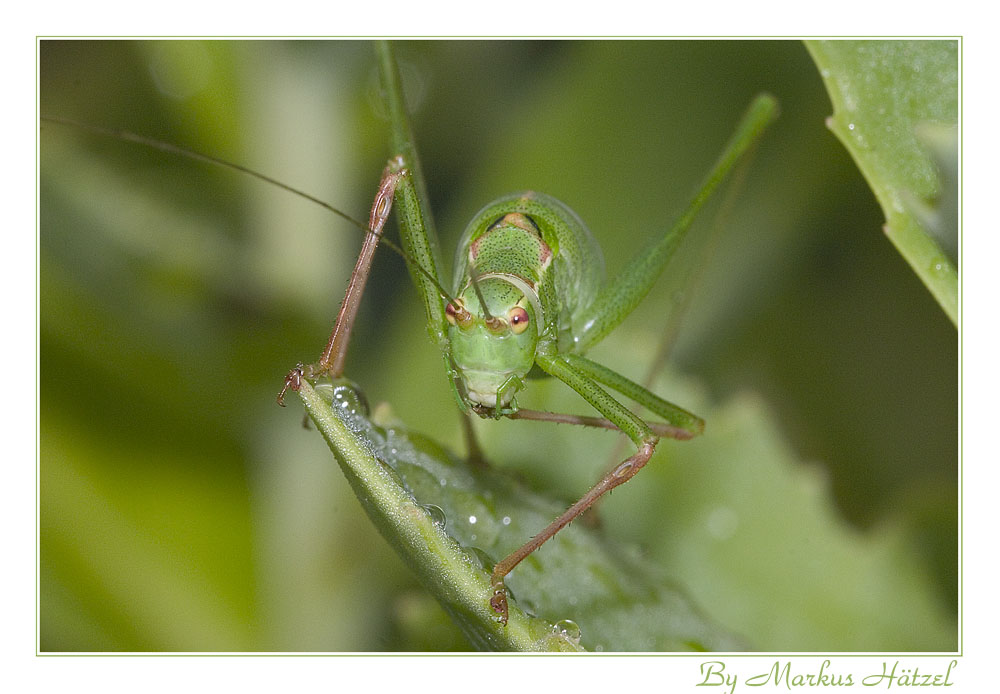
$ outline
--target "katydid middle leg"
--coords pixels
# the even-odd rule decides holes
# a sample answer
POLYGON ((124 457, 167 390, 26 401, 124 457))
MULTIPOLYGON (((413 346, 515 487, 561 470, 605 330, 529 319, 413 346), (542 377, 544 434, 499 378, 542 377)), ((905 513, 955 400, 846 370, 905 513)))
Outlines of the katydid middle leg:
POLYGON ((609 471, 581 498, 534 537, 494 566, 491 581, 493 593, 490 603, 502 622, 506 623, 508 610, 504 577, 524 559, 590 507, 606 493, 631 479, 650 459, 660 438, 664 436, 684 440, 701 433, 704 427, 703 420, 611 370, 577 355, 551 355, 539 354, 536 358, 539 366, 574 389, 605 417, 597 418, 521 411, 512 418, 542 419, 617 429, 626 434, 636 446, 636 452, 609 471), (603 385, 618 391, 666 420, 662 423, 649 424, 632 412, 604 389, 603 385))

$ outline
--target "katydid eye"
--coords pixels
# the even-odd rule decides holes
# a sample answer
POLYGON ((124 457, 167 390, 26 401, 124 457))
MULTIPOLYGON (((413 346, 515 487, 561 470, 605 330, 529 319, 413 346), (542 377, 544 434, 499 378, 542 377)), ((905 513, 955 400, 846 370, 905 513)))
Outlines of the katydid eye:
POLYGON ((528 312, 523 307, 513 307, 508 313, 508 319, 511 329, 514 334, 521 334, 527 329, 530 319, 528 312))

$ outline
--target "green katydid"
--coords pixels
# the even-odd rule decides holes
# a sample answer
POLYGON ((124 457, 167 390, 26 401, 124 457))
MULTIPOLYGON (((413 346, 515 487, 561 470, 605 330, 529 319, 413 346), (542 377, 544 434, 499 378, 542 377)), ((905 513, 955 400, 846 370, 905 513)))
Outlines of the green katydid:
POLYGON ((611 282, 604 283, 601 250, 583 222, 563 203, 542 193, 528 192, 505 196, 485 206, 467 226, 457 249, 452 295, 442 288, 433 230, 429 228, 417 158, 398 86, 398 76, 389 47, 381 43, 380 54, 398 153, 386 167, 372 209, 368 233, 327 347, 316 365, 300 365, 290 372, 278 398, 280 404, 287 390, 297 390, 303 378, 341 377, 352 326, 374 254, 392 204, 397 205, 404 254, 425 307, 430 335, 441 349, 446 371, 461 411, 487 418, 504 417, 566 422, 619 429, 632 441, 637 451, 608 472, 584 496, 521 547, 493 567, 489 603, 501 622, 507 622, 508 607, 504 578, 519 563, 609 491, 632 478, 649 461, 661 436, 687 440, 703 431, 702 419, 584 356, 585 352, 613 331, 642 301, 669 261, 700 208, 776 115, 776 101, 766 94, 756 97, 720 157, 678 221, 643 249, 611 282), (533 369, 558 378, 586 399, 602 417, 585 417, 518 409, 516 398, 533 369), (608 391, 619 393, 665 421, 647 423, 608 391))
MULTIPOLYGON (((582 498, 526 544, 493 567, 493 595, 485 596, 502 622, 507 618, 507 599, 503 579, 521 561, 604 494, 634 476, 648 462, 660 437, 686 439, 701 433, 703 420, 582 355, 610 333, 641 301, 660 274, 701 206, 773 118, 777 107, 769 96, 756 99, 720 158, 677 223, 643 249, 611 283, 603 284, 601 251, 583 223, 566 205, 544 194, 515 194, 486 205, 470 224, 458 247, 453 290, 443 289, 434 233, 427 221, 426 197, 397 83, 386 88, 393 125, 393 147, 398 153, 386 168, 372 210, 367 235, 329 343, 318 363, 291 371, 284 387, 295 389, 302 379, 341 375, 352 326, 377 244, 392 207, 399 216, 404 255, 426 310, 428 330, 442 353, 445 368, 461 410, 488 418, 534 419, 619 429, 636 445, 636 453, 615 467, 582 498), (567 383, 592 404, 600 417, 537 412, 518 408, 516 398, 534 367, 567 383), (604 388, 620 393, 666 421, 653 423, 637 416, 604 388), (515 357, 513 365, 499 363, 504 354, 515 357)), ((126 133, 91 127, 103 133, 231 167, 271 182, 278 182, 232 164, 126 133)), ((387 45, 379 50, 385 79, 399 80, 387 45)))

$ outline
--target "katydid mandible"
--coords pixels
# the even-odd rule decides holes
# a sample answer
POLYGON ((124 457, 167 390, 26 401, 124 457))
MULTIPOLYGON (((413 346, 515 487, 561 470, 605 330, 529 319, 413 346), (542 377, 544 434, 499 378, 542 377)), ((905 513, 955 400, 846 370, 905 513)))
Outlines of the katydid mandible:
POLYGON ((608 472, 579 500, 535 536, 493 567, 489 604, 503 624, 509 615, 504 578, 524 559, 607 492, 632 478, 650 459, 660 438, 688 439, 702 433, 704 420, 584 356, 587 350, 611 333, 642 301, 667 264, 703 204, 775 117, 778 109, 774 98, 761 94, 752 103, 729 143, 678 221, 640 251, 612 281, 604 282, 602 252, 585 225, 568 206, 550 196, 532 191, 508 195, 485 206, 468 225, 457 248, 451 295, 441 288, 435 245, 425 226, 427 215, 412 172, 417 165, 415 151, 401 152, 385 168, 372 209, 367 236, 329 341, 318 363, 298 366, 290 372, 278 397, 280 404, 287 390, 298 390, 303 378, 341 377, 351 330, 377 244, 392 205, 397 205, 404 254, 427 313, 429 332, 441 350, 447 374, 461 411, 487 418, 536 419, 618 429, 632 441, 637 451, 608 472), (536 368, 573 388, 602 416, 594 417, 519 410, 515 395, 527 386, 528 373, 536 368), (614 391, 662 418, 663 422, 649 422, 635 414, 608 391, 614 391))

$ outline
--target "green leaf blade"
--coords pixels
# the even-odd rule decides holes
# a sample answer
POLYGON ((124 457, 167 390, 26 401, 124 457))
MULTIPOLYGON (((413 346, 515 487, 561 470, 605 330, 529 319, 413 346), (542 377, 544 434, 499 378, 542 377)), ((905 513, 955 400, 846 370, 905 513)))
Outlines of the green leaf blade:
POLYGON ((517 568, 508 581, 512 596, 510 617, 506 627, 498 623, 488 604, 491 595, 488 568, 562 511, 563 503, 534 493, 503 473, 473 469, 429 440, 405 431, 382 410, 376 412, 375 423, 344 407, 335 412, 322 396, 305 384, 300 393, 310 416, 320 430, 370 518, 478 650, 571 651, 588 647, 608 651, 684 650, 740 650, 746 645, 703 617, 684 594, 669 583, 643 559, 616 548, 595 531, 576 523, 563 531, 517 568))
MULTIPOLYGON (((952 181, 942 177, 940 169, 919 133, 922 127, 943 127, 952 131, 952 160, 957 154, 958 64, 956 41, 810 41, 806 44, 821 74, 835 109, 827 124, 851 154, 875 194, 886 217, 885 232, 955 325, 958 319, 957 268, 935 238, 925 210, 941 207, 940 217, 951 211, 939 202, 951 196, 952 181)), ((957 233, 957 217, 939 220, 951 237, 957 233)))

